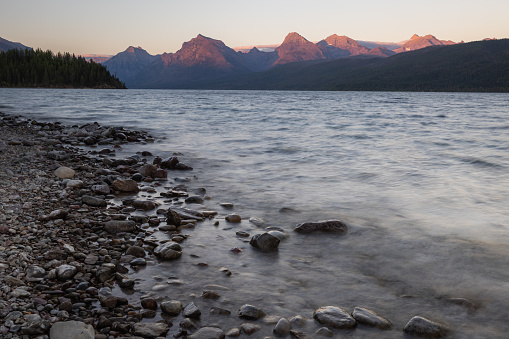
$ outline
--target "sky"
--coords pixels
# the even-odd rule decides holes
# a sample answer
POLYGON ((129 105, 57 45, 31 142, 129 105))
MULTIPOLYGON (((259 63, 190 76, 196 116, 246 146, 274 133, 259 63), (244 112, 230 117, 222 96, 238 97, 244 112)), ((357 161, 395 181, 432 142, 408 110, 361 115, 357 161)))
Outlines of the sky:
POLYGON ((131 46, 140 46, 152 54, 176 52, 186 42, 200 34, 223 41, 229 47, 275 44, 280 44, 288 33, 297 32, 310 41, 317 42, 333 34, 346 35, 356 40, 387 42, 397 42, 407 40, 414 34, 422 35, 431 34, 442 40, 465 41, 481 40, 488 37, 509 38, 509 0, 485 0, 481 1, 459 0, 422 1, 400 0, 358 0, 354 1, 324 0, 305 1, 301 0, 144 0, 0 0, 0 37, 32 47, 55 52, 68 52, 77 54, 116 54, 131 46))

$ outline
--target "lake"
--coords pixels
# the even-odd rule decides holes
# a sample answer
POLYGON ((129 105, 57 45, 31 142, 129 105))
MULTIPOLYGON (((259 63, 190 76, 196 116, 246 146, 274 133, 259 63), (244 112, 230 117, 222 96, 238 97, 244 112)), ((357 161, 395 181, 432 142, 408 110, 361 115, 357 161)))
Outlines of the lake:
MULTIPOLYGON (((401 330, 412 316, 419 315, 442 321, 453 329, 452 338, 503 338, 509 330, 506 311, 509 305, 509 98, 507 94, 457 93, 223 91, 155 90, 78 90, 0 89, 0 111, 29 117, 41 121, 60 121, 65 124, 78 125, 96 121, 100 124, 147 130, 157 139, 154 144, 127 146, 117 156, 125 157, 143 149, 165 158, 179 151, 179 159, 195 169, 186 173, 189 188, 205 188, 210 199, 200 207, 219 211, 219 227, 207 220, 187 233, 191 236, 183 243, 184 255, 178 262, 153 263, 143 270, 131 273, 137 280, 135 296, 150 294, 189 302, 213 284, 229 288, 220 292, 222 298, 216 302, 196 298, 195 303, 205 309, 213 304, 236 311, 244 302, 259 306, 268 314, 289 317, 300 314, 310 318, 317 307, 328 305, 342 306, 352 311, 356 305, 375 310, 393 322, 395 330, 383 332, 362 327, 342 334, 352 338, 405 338, 401 330), (266 226, 277 226, 290 234, 275 253, 263 253, 254 249, 235 232, 261 233, 264 229, 248 221, 250 217, 264 221, 266 226), (301 235, 292 231, 297 223, 338 218, 347 223, 349 231, 346 235, 318 234, 301 235), (232 202, 244 221, 235 225, 226 223, 222 217, 230 212, 219 206, 223 202, 232 202), (171 284, 163 291, 151 290, 169 278, 178 278, 178 284, 171 284), (455 298, 467 298, 475 308, 455 303, 455 298), (241 247, 242 253, 230 252, 231 247, 241 247), (222 267, 228 268, 233 274, 225 277, 222 267)), ((202 324, 217 323, 224 329, 239 325, 236 317, 214 318, 202 311, 202 324)), ((313 333, 317 326, 309 321, 306 330, 313 333)), ((261 338, 273 327, 261 324, 268 330, 258 332, 261 338)))

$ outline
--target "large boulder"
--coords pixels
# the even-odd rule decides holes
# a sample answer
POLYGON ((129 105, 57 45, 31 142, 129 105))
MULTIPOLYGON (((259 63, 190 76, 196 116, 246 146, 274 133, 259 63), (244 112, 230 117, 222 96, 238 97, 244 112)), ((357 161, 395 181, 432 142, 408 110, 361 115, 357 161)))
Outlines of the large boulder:
POLYGON ((250 241, 250 245, 254 247, 263 251, 266 251, 277 250, 280 241, 278 238, 267 232, 262 234, 258 234, 252 237, 250 241))
POLYGON ((158 246, 154 249, 154 253, 159 259, 166 260, 172 260, 180 258, 182 254, 182 248, 178 243, 170 241, 158 246))
POLYGON ((446 326, 437 322, 418 316, 414 316, 405 326, 403 330, 406 333, 414 335, 432 338, 439 338, 444 336, 447 334, 448 330, 446 326))
POLYGON ((323 220, 325 221, 312 222, 299 224, 295 227, 294 231, 302 233, 309 233, 317 231, 333 232, 338 233, 347 233, 347 228, 346 224, 339 220, 323 220))
POLYGON ((392 323, 388 320, 377 313, 371 310, 365 308, 359 307, 355 307, 352 315, 355 320, 360 324, 362 324, 374 327, 385 330, 392 328, 392 323))
POLYGON ((340 307, 332 306, 325 306, 321 307, 314 312, 313 317, 317 322, 323 325, 335 328, 342 329, 347 329, 355 327, 357 324, 356 320, 352 317, 346 309, 340 307))
POLYGON ((58 322, 54 323, 50 330, 50 339, 67 339, 71 338, 76 339, 95 339, 95 331, 92 325, 88 325, 82 322, 76 321, 68 321, 64 322, 58 322))

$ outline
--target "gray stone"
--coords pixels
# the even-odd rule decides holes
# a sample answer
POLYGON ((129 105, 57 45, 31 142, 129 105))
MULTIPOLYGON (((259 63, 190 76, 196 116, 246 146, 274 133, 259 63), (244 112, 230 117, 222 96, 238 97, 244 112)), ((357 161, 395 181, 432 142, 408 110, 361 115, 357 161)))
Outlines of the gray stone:
POLYGON ((304 327, 306 322, 306 318, 301 315, 296 315, 289 320, 293 328, 294 327, 304 327))
POLYGON ((168 325, 165 323, 161 323, 158 322, 154 323, 137 323, 133 324, 134 334, 137 335, 141 336, 145 338, 154 338, 158 337, 162 335, 168 331, 168 325))
POLYGON ((97 207, 105 207, 107 206, 107 202, 103 199, 96 197, 87 195, 83 195, 85 196, 82 196, 82 203, 83 203, 90 206, 97 207))
POLYGON ((64 322, 58 322, 54 323, 50 330, 50 339, 67 339, 71 338, 76 339, 95 339, 95 331, 92 325, 88 325, 82 322, 76 321, 68 321, 64 322))
POLYGON ((77 272, 77 268, 74 266, 66 264, 58 266, 56 269, 57 278, 62 281, 66 281, 67 280, 72 279, 77 272))
POLYGON ((62 179, 71 179, 74 177, 75 173, 76 172, 72 169, 68 167, 63 166, 58 168, 54 171, 54 175, 62 179))
POLYGON ((283 318, 281 318, 276 325, 273 330, 274 334, 278 335, 279 336, 285 336, 289 334, 291 329, 291 325, 289 321, 287 319, 283 318))
POLYGON ((432 321, 423 317, 415 316, 406 324, 403 330, 406 333, 426 337, 435 338, 439 338, 444 336, 447 334, 448 330, 446 326, 437 322, 432 321))
POLYGON ((50 322, 47 320, 39 320, 41 319, 33 321, 28 321, 21 326, 20 333, 24 335, 38 335, 47 333, 51 326, 50 322))
POLYGON ((327 328, 326 327, 322 327, 316 331, 315 334, 326 337, 331 337, 335 334, 327 328))
POLYGON ((320 231, 340 233, 347 233, 347 228, 346 224, 339 220, 327 220, 323 221, 304 223, 300 224, 295 227, 294 231, 302 233, 310 233, 316 231, 320 231))
POLYGON ((392 328, 392 323, 388 320, 377 313, 371 310, 365 308, 359 307, 355 307, 352 315, 355 320, 360 324, 366 325, 379 328, 384 330, 392 328))
POLYGON ((19 287, 15 289, 10 293, 10 297, 15 298, 21 298, 30 297, 31 295, 31 293, 24 289, 20 287, 19 287))
POLYGON ((91 190, 95 193, 105 195, 110 194, 111 191, 108 185, 100 184, 102 185, 93 185, 91 188, 91 190))
POLYGON ((202 328, 201 328, 193 334, 187 337, 187 338, 192 339, 223 339, 225 338, 225 334, 222 329, 214 327, 204 327, 202 328))
POLYGON ((172 301, 165 301, 160 304, 161 310, 165 313, 169 315, 173 315, 174 316, 179 314, 182 308, 182 304, 180 301, 174 300, 170 300, 172 301))
POLYGON ((180 245, 178 243, 170 241, 158 246, 154 249, 154 253, 159 259, 168 260, 172 260, 180 258, 182 254, 182 249, 180 245))
POLYGON ((109 233, 132 232, 136 230, 135 222, 131 220, 112 220, 105 223, 104 228, 104 229, 109 233))
POLYGON ((185 307, 183 311, 183 315, 186 317, 198 319, 201 315, 201 312, 196 305, 192 302, 185 307))
POLYGON ((241 332, 239 328, 233 328, 231 329, 226 332, 226 336, 231 337, 237 337, 241 335, 241 332))
POLYGON ((250 323, 242 323, 240 327, 246 334, 250 335, 261 329, 262 328, 258 325, 250 323))
POLYGON ((354 318, 350 316, 347 310, 343 308, 334 306, 324 306, 316 310, 313 315, 314 319, 318 321, 318 323, 335 328, 344 329, 354 328, 357 324, 354 318))
POLYGON ((30 265, 32 266, 28 266, 26 270, 26 277, 30 279, 31 278, 41 278, 45 277, 46 273, 45 269, 41 267, 34 265, 30 265))
POLYGON ((82 180, 68 180, 66 183, 66 187, 70 188, 77 189, 83 188, 84 184, 82 180))
POLYGON ((258 234, 252 237, 250 241, 250 245, 261 250, 266 251, 276 250, 277 249, 280 242, 280 240, 276 237, 266 232, 262 234, 258 234))
POLYGON ((133 255, 133 256, 138 258, 142 258, 146 256, 145 250, 141 247, 137 246, 131 246, 127 249, 126 254, 127 255, 133 255))
POLYGON ((260 309, 254 306, 249 304, 242 305, 238 312, 239 316, 239 317, 247 319, 256 320, 261 318, 265 316, 265 313, 260 309))

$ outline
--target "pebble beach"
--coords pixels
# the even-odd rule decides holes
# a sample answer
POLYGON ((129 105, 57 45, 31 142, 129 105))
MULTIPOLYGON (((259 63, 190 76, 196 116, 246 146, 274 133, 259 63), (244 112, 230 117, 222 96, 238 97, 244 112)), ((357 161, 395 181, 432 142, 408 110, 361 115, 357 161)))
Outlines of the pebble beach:
MULTIPOLYGON (((184 206, 202 203, 209 198, 205 189, 189 189, 185 179, 168 181, 168 171, 180 171, 186 175, 192 175, 192 168, 178 160, 179 154, 165 160, 147 150, 154 139, 146 132, 103 126, 93 123, 80 126, 67 126, 57 123, 40 123, 30 119, 0 113, 0 251, 0 337, 5 338, 163 338, 172 337, 195 338, 217 338, 247 336, 254 338, 292 337, 297 338, 331 337, 339 330, 351 330, 358 325, 371 327, 378 331, 392 330, 427 337, 445 337, 450 330, 447 325, 414 315, 403 329, 394 329, 391 321, 372 310, 360 307, 349 310, 337 305, 320 307, 312 314, 301 314, 295 309, 295 316, 287 318, 267 314, 255 305, 248 304, 225 307, 200 308, 191 300, 159 300, 150 296, 134 300, 111 291, 116 289, 132 290, 136 283, 129 274, 151 262, 178 260, 185 249, 188 230, 203 221, 234 224, 241 221, 240 215, 231 212, 232 202, 223 202, 224 211, 196 210, 184 206), (199 322, 200 316, 204 314, 238 319, 238 327, 228 328, 199 322), (139 151, 127 158, 117 158, 114 151, 126 144, 137 144, 139 151), (152 236, 157 232, 166 234, 164 240, 152 236), (146 195, 158 192, 158 200, 146 195)), ((275 251, 288 234, 279 229, 267 229, 254 236, 236 232, 259 251, 275 251)), ((294 228, 298 232, 327 231, 341 234, 347 232, 347 226, 337 219, 324 222, 306 223, 294 228)), ((217 300, 221 292, 211 289, 202 291, 199 299, 217 300)), ((453 301, 473 312, 477 307, 466 298, 453 301)), ((242 249, 232 248, 232 253, 242 249)))

